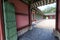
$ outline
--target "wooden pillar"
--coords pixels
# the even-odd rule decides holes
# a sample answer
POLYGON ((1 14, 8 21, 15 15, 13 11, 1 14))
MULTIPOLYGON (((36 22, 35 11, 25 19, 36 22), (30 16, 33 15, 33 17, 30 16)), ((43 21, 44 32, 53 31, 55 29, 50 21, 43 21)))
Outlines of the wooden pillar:
POLYGON ((31 9, 31 5, 28 5, 28 9, 29 17, 29 26, 33 25, 32 24, 32 16, 31 18, 32 14, 31 9))
POLYGON ((36 21, 36 13, 34 9, 32 12, 33 19, 32 17, 33 22, 34 21, 36 21))
POLYGON ((0 40, 4 40, 3 29, 3 24, 2 13, 2 1, 0 0, 0 40))
POLYGON ((59 40, 60 40, 60 0, 57 0, 56 3, 57 4, 56 7, 56 29, 54 30, 53 31, 54 36, 57 37, 58 37, 59 40))
POLYGON ((54 35, 59 38, 59 40, 60 40, 60 4, 60 0, 57 0, 57 4, 56 11, 56 29, 54 31, 54 35))
POLYGON ((56 30, 60 32, 60 0, 58 0, 57 3, 56 14, 56 30))

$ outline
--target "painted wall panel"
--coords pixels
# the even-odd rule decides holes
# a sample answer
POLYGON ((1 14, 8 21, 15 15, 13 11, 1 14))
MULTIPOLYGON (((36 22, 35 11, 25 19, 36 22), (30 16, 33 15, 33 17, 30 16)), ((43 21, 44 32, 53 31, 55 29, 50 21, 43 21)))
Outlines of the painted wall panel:
POLYGON ((27 5, 24 3, 18 0, 10 0, 10 2, 14 3, 16 11, 16 12, 21 13, 28 14, 28 5, 27 5))
POLYGON ((29 18, 28 13, 29 15, 28 10, 28 5, 23 2, 22 2, 19 0, 9 0, 10 2, 14 4, 16 13, 16 18, 17 28, 20 29, 18 28, 23 28, 24 26, 29 25, 29 20, 28 16, 29 18), (26 15, 20 15, 22 14, 28 14, 26 15), (18 13, 18 14, 17 15, 17 13, 18 13))
POLYGON ((29 21, 28 23, 29 19, 28 21, 28 16, 16 15, 16 17, 17 27, 20 28, 24 27, 25 25, 29 25, 29 21))
POLYGON ((50 19, 56 19, 56 15, 48 15, 46 16, 50 19))
POLYGON ((52 19, 56 19, 56 15, 51 16, 54 18, 52 19))

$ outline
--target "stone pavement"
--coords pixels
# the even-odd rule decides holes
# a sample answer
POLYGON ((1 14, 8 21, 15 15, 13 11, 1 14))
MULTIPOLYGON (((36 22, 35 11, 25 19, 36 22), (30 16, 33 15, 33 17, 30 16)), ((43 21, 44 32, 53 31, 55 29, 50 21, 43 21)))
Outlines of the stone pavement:
POLYGON ((34 23, 33 22, 33 26, 32 24, 33 28, 34 29, 30 30, 23 35, 19 37, 19 40, 59 40, 56 38, 55 37, 53 34, 53 28, 55 28, 55 19, 51 20, 50 18, 49 20, 45 20, 34 23))
POLYGON ((37 23, 36 22, 36 27, 41 28, 53 29, 55 29, 56 23, 55 19, 47 19, 40 21, 37 23))
POLYGON ((25 35, 20 36, 18 40, 58 40, 58 39, 54 37, 53 32, 51 29, 47 29, 39 28, 32 28, 34 29, 30 30, 24 34, 25 35))

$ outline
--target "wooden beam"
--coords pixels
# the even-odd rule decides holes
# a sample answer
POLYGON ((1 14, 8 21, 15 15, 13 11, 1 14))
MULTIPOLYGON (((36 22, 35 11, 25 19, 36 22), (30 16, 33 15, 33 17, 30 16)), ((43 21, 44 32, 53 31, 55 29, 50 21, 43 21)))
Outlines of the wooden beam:
POLYGON ((30 5, 27 3, 22 0, 19 0, 22 2, 26 4, 26 5, 30 5))
POLYGON ((37 3, 39 7, 40 6, 45 5, 56 2, 56 0, 42 0, 38 1, 31 4, 35 6, 33 7, 37 7, 37 3))
POLYGON ((17 16, 18 15, 28 16, 28 14, 24 13, 19 13, 15 12, 17 16))
POLYGON ((55 1, 51 0, 51 4, 52 3, 55 1))
POLYGON ((38 6, 38 2, 36 2, 36 6, 38 6))
POLYGON ((43 5, 45 5, 44 0, 43 1, 43 5))
POLYGON ((46 1, 44 0, 44 5, 46 5, 46 1))
POLYGON ((5 34, 4 27, 5 29, 4 24, 3 13, 3 0, 0 0, 0 14, 1 12, 0 17, 1 21, 0 19, 1 23, 0 26, 1 24, 0 28, 1 26, 1 31, 0 29, 1 33, 0 31, 1 35, 0 34, 1 38, 0 36, 1 40, 5 40, 5 34))
POLYGON ((57 0, 56 4, 57 2, 56 9, 56 30, 58 30, 58 12, 59 14, 58 10, 59 6, 58 8, 59 4, 57 0))
POLYGON ((17 28, 17 31, 19 31, 29 26, 30 25, 24 25, 26 26, 22 26, 22 28, 17 28))
POLYGON ((32 20, 31 15, 32 15, 31 11, 31 7, 30 6, 32 5, 29 5, 28 9, 29 17, 29 26, 33 25, 32 24, 32 20))
POLYGON ((37 3, 39 7, 39 2, 37 2, 37 3))

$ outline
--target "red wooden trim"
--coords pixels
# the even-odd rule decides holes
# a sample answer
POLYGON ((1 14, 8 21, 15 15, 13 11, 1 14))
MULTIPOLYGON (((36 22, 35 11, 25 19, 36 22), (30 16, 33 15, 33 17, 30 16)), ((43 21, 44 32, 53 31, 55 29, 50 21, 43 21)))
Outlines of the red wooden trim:
POLYGON ((22 0, 19 0, 22 2, 26 4, 26 5, 30 5, 28 4, 22 0))
POLYGON ((44 0, 43 1, 43 6, 45 4, 44 1, 44 0))
POLYGON ((0 0, 1 6, 0 4, 1 8, 1 17, 0 15, 1 19, 1 36, 0 34, 1 38, 0 36, 1 40, 5 40, 5 34, 4 29, 4 25, 3 21, 4 23, 3 14, 3 0, 0 0))
POLYGON ((30 8, 30 4, 28 9, 29 15, 29 23, 30 27, 32 23, 31 17, 31 13, 32 15, 30 8))
POLYGON ((26 25, 21 28, 18 28, 17 31, 19 31, 29 26, 30 25, 26 25))
POLYGON ((59 14, 58 10, 58 6, 59 4, 57 0, 56 4, 57 2, 56 9, 56 30, 58 30, 58 12, 59 14))
POLYGON ((48 2, 47 0, 46 0, 46 6, 48 2))
POLYGON ((18 15, 28 16, 28 14, 23 13, 19 13, 15 12, 17 16, 18 15))
POLYGON ((51 0, 49 0, 49 3, 51 3, 51 0))
POLYGON ((4 25, 3 20, 4 22, 3 15, 1 15, 1 21, 2 19, 1 23, 2 27, 1 25, 2 35, 3 40, 5 40, 5 34, 4 29, 4 25))

